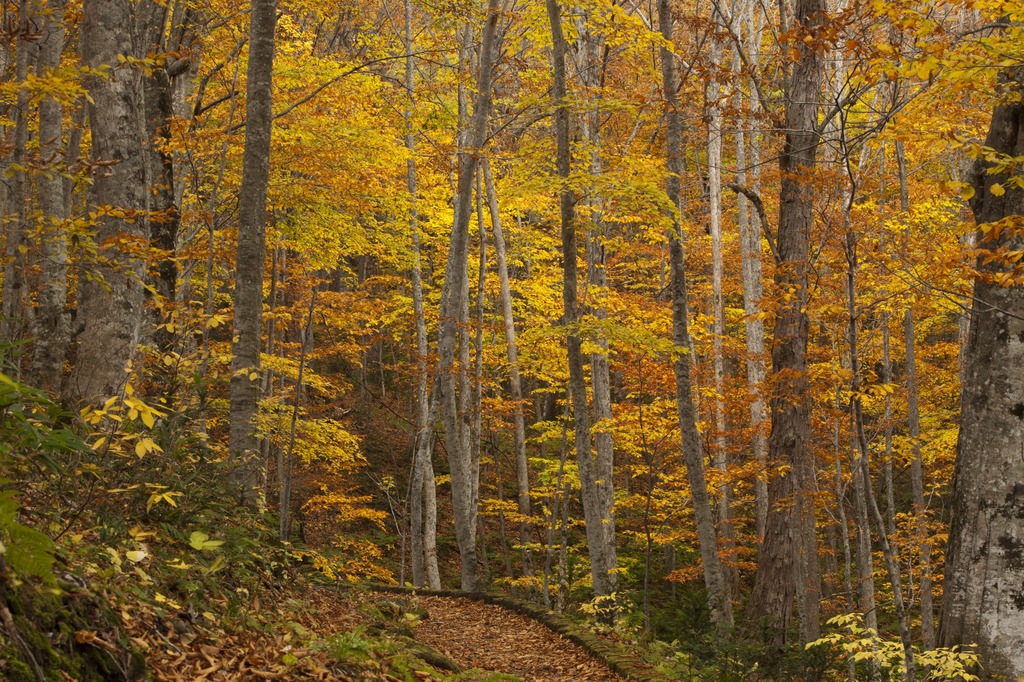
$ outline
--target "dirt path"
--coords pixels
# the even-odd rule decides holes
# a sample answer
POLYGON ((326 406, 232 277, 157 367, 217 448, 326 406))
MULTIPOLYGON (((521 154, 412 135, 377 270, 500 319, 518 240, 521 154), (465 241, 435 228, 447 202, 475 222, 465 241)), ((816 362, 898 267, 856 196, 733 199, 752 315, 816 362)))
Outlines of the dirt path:
POLYGON ((532 619, 507 609, 474 600, 421 595, 417 598, 420 605, 427 609, 429 616, 415 627, 416 638, 443 653, 465 669, 474 668, 516 675, 526 681, 561 682, 617 682, 624 679, 613 672, 604 664, 590 656, 584 649, 532 619))

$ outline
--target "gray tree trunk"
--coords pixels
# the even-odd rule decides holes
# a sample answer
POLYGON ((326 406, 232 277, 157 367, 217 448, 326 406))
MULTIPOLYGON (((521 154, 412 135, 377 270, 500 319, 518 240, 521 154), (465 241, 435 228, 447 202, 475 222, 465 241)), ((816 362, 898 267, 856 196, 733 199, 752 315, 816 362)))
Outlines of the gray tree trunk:
MULTIPOLYGON (((735 543, 731 515, 732 490, 728 478, 728 464, 726 446, 726 416, 725 412, 723 339, 725 332, 723 285, 724 270, 722 248, 722 157, 724 144, 722 83, 715 76, 705 87, 707 134, 707 157, 709 218, 712 246, 712 288, 711 313, 713 318, 712 341, 712 365, 715 394, 713 405, 714 422, 713 459, 721 481, 718 487, 718 515, 719 531, 727 555, 734 556, 735 543)), ((723 58, 724 46, 717 38, 711 38, 709 50, 709 62, 712 73, 717 73, 723 58)), ((738 585, 738 572, 727 563, 724 568, 727 579, 734 590, 738 585)), ((720 31, 728 24, 727 20, 717 8, 713 14, 716 26, 720 31)))
POLYGON ((506 248, 489 160, 483 159, 483 169, 495 246, 495 254, 499 278, 504 330, 509 366, 509 378, 511 398, 514 404, 513 423, 513 438, 515 454, 518 501, 518 509, 523 518, 520 524, 520 543, 522 547, 522 566, 524 576, 533 576, 533 564, 532 553, 529 548, 531 525, 528 519, 531 513, 529 470, 526 447, 522 384, 519 368, 515 323, 512 305, 506 255, 506 248))
MULTIPOLYGON (((615 591, 617 554, 614 514, 614 440, 611 426, 613 418, 610 385, 610 372, 608 358, 609 340, 600 323, 608 317, 605 301, 607 286, 605 239, 606 235, 602 198, 592 184, 585 189, 585 201, 589 208, 590 221, 587 230, 588 297, 586 308, 599 321, 593 341, 597 348, 590 356, 594 440, 595 479, 605 537, 604 551, 611 591, 615 591)), ((579 83, 587 92, 587 107, 581 118, 581 129, 589 145, 588 172, 592 179, 599 180, 603 171, 600 102, 604 40, 595 24, 598 19, 597 12, 591 10, 577 15, 579 65, 577 69, 579 83)))
MULTIPOLYGON (((761 232, 760 218, 756 211, 750 212, 747 197, 741 192, 738 196, 739 224, 745 321, 746 360, 752 435, 751 441, 753 457, 756 464, 756 475, 753 483, 755 502, 755 525, 759 539, 764 534, 768 505, 766 473, 766 437, 764 427, 767 418, 763 394, 765 374, 764 351, 764 323, 759 315, 762 295, 761 232)), ((750 114, 748 119, 741 118, 738 124, 736 138, 737 184, 744 187, 749 180, 751 190, 759 194, 760 167, 760 122, 756 115, 759 109, 759 101, 752 87, 749 98, 750 114), (749 176, 746 170, 748 165, 743 128, 748 122, 752 127, 749 142, 749 176)), ((746 40, 747 57, 752 69, 757 70, 759 63, 761 28, 760 13, 754 14, 754 3, 747 0, 736 14, 746 18, 748 25, 746 40)), ((739 74, 742 67, 737 49, 733 65, 734 72, 739 74)), ((742 90, 737 92, 738 109, 742 109, 742 90)))
POLYGON ((263 465, 258 451, 255 424, 258 409, 266 211, 270 164, 272 120, 272 86, 276 0, 252 0, 247 77, 246 126, 241 187, 239 195, 239 226, 234 297, 234 338, 231 369, 229 450, 232 464, 231 479, 239 487, 242 500, 253 507, 262 504, 262 492, 259 487, 263 465))
POLYGON ((412 1, 404 0, 405 27, 405 76, 406 96, 405 121, 406 127, 405 144, 409 154, 407 162, 407 185, 410 203, 409 224, 413 261, 411 269, 411 281, 417 341, 416 430, 413 447, 412 479, 410 483, 410 526, 413 585, 421 588, 424 584, 424 549, 423 506, 425 486, 433 486, 433 478, 427 479, 428 464, 427 460, 430 456, 430 442, 433 438, 432 426, 429 421, 429 401, 427 365, 428 348, 422 289, 421 258, 417 207, 418 195, 415 155, 415 139, 412 129, 412 118, 415 62, 413 54, 412 1))
MULTIPOLYGON (((0 308, 0 339, 11 341, 25 338, 28 327, 26 317, 29 312, 27 304, 29 295, 27 278, 28 274, 28 183, 26 175, 26 155, 29 132, 30 91, 26 88, 19 88, 15 101, 13 145, 9 167, 2 170, 11 174, 7 193, 7 209, 5 229, 6 249, 2 308, 0 308)), ((29 38, 32 25, 30 0, 22 0, 19 7, 17 27, 18 37, 15 52, 15 82, 24 83, 37 58, 38 42, 29 38)))
MULTIPOLYGON (((476 327, 473 345, 473 367, 470 409, 472 416, 470 435, 474 510, 479 510, 480 492, 482 441, 483 354, 484 316, 484 301, 486 280, 487 232, 484 227, 483 206, 482 170, 478 164, 476 175, 476 202, 479 245, 476 299, 473 310, 473 320, 476 327)), ((476 514, 480 547, 480 561, 484 568, 484 585, 489 584, 489 567, 486 549, 485 527, 483 521, 483 517, 476 514)))
POLYGON ((77 316, 81 333, 78 338, 78 359, 65 390, 71 405, 93 404, 122 393, 130 375, 125 371, 134 358, 143 311, 144 264, 117 246, 116 241, 123 238, 149 239, 149 187, 145 146, 143 74, 130 65, 134 56, 130 31, 132 24, 131 6, 119 0, 85 0, 79 42, 82 63, 94 71, 109 69, 103 77, 91 76, 86 79, 93 158, 116 163, 94 177, 90 199, 92 205, 120 207, 125 216, 106 215, 97 219, 95 240, 101 249, 97 262, 85 266, 92 276, 80 279, 77 316))
MULTIPOLYGON (((36 343, 32 363, 32 385, 60 394, 63 375, 63 363, 69 340, 69 318, 66 302, 68 290, 67 279, 68 257, 66 232, 62 223, 66 218, 63 194, 63 173, 67 168, 62 138, 62 105, 55 98, 44 98, 39 105, 40 164, 49 169, 37 177, 38 200, 43 222, 40 237, 40 284, 35 322, 36 343)), ((39 45, 38 76, 43 79, 59 68, 65 33, 63 23, 64 0, 50 0, 39 45)))
MULTIPOLYGON (((460 414, 454 363, 462 295, 467 283, 467 264, 473 181, 478 161, 478 151, 484 148, 487 136, 487 123, 491 107, 491 90, 492 70, 497 38, 497 27, 500 17, 497 0, 490 0, 482 33, 476 101, 470 125, 468 144, 462 147, 460 155, 457 200, 441 304, 438 348, 439 354, 439 383, 441 411, 450 466, 456 536, 461 556, 462 589, 474 591, 480 587, 476 555, 474 490, 476 486, 472 476, 472 466, 468 442, 471 415, 464 409, 460 414)), ((464 364, 461 369, 464 373, 468 369, 464 364)))
MULTIPOLYGON (((666 117, 667 169, 666 192, 672 208, 672 227, 668 236, 672 282, 673 340, 677 357, 674 363, 677 406, 681 441, 693 502, 705 582, 712 622, 720 628, 728 628, 733 622, 731 595, 718 552, 716 532, 705 479, 702 446, 697 430, 690 374, 690 339, 688 331, 687 293, 683 245, 679 217, 680 192, 682 168, 682 123, 676 96, 677 82, 673 53, 663 45, 660 52, 663 88, 667 106, 666 117)), ((659 0, 658 9, 660 31, 666 45, 671 43, 674 32, 669 0, 659 0)))
POLYGON ((557 0, 547 0, 546 4, 553 42, 552 54, 553 76, 552 99, 555 107, 553 125, 557 143, 556 170, 561 181, 560 196, 561 231, 563 267, 563 288, 564 322, 567 327, 567 355, 575 432, 575 443, 590 560, 593 588, 598 597, 612 592, 612 583, 609 568, 604 523, 612 521, 603 515, 591 445, 591 425, 583 365, 580 334, 577 327, 580 317, 578 290, 577 245, 575 227, 575 194, 566 182, 570 176, 571 158, 569 119, 569 107, 567 101, 565 58, 567 47, 561 23, 561 11, 557 0))
MULTIPOLYGON (((975 644, 981 657, 983 679, 1016 679, 1024 674, 1024 459, 1020 456, 1024 435, 1024 304, 1024 285, 1005 286, 983 275, 974 282, 974 299, 965 364, 965 379, 961 399, 961 424, 954 474, 951 524, 947 552, 939 646, 975 644)), ((971 179, 975 192, 970 204, 979 226, 1024 213, 1024 191, 1010 180, 1018 174, 1014 163, 993 173, 997 162, 978 159, 971 179), (1005 191, 997 196, 992 190, 997 183, 1005 191)), ((1003 74, 1002 90, 1018 97, 995 107, 985 147, 1008 157, 1024 156, 1024 107, 1018 95, 1024 88, 1024 73, 1018 68, 1003 74)), ((1024 238, 1017 229, 978 233, 978 246, 987 250, 1024 248, 1024 238)), ((987 276, 1015 270, 999 257, 989 262, 981 255, 976 266, 987 276)))
MULTIPOLYGON (((920 437, 920 411, 919 413, 913 304, 913 299, 908 306, 904 319, 905 360, 907 380, 908 430, 913 458, 911 462, 911 481, 914 510, 917 526, 916 537, 920 554, 920 603, 922 636, 926 650, 935 649, 936 641, 931 572, 931 542, 928 536, 925 499, 920 437)), ((896 152, 900 186, 901 211, 905 214, 909 211, 909 196, 907 184, 907 171, 902 141, 896 143, 896 152)))

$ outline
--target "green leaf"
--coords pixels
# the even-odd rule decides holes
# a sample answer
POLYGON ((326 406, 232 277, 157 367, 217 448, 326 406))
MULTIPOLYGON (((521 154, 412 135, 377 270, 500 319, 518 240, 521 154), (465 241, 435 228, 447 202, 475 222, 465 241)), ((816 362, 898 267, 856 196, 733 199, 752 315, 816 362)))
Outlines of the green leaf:
POLYGON ((54 560, 53 554, 54 546, 52 540, 45 534, 17 522, 7 525, 7 530, 11 541, 6 552, 6 560, 11 567, 20 572, 39 577, 49 582, 55 581, 52 571, 54 560))
POLYGON ((215 549, 223 544, 223 541, 213 541, 208 539, 209 535, 200 531, 194 531, 190 536, 189 544, 195 549, 198 550, 215 549))

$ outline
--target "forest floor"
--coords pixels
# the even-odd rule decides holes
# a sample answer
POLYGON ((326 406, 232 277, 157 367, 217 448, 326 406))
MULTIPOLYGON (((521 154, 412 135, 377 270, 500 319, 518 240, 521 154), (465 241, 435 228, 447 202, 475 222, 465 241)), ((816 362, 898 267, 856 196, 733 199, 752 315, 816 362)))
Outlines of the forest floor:
POLYGON ((464 668, 475 668, 514 675, 526 681, 552 681, 611 682, 623 679, 580 647, 531 618, 502 607, 468 599, 427 596, 422 596, 417 599, 429 615, 415 627, 416 638, 443 653, 464 668))
POLYGON ((267 617, 284 625, 277 630, 223 632, 201 617, 188 622, 174 621, 160 628, 138 619, 129 634, 133 642, 145 649, 149 671, 161 682, 313 679, 325 682, 365 680, 412 681, 453 680, 548 682, 612 682, 624 679, 579 646, 531 618, 508 609, 470 599, 430 596, 401 599, 392 594, 349 590, 313 589, 274 605, 261 606, 267 617), (460 673, 425 664, 414 643, 421 643, 455 663, 460 673), (415 604, 415 615, 394 612, 395 604, 415 604), (396 633, 412 631, 415 642, 396 633))

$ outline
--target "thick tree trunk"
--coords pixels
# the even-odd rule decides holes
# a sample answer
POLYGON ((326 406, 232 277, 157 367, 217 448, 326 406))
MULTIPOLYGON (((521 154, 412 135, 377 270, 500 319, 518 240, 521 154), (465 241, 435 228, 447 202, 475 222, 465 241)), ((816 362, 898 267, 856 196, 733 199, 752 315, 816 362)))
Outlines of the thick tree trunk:
MULTIPOLYGON (((961 424, 954 475, 951 525, 947 552, 942 613, 938 642, 941 647, 977 643, 984 679, 1016 679, 1024 674, 1024 460, 1020 455, 1024 436, 1024 294, 1022 284, 1003 285, 990 276, 1017 270, 999 257, 988 262, 981 255, 977 267, 984 274, 976 280, 961 402, 961 424)), ((1024 215, 1024 191, 1010 180, 1017 175, 1014 163, 993 173, 996 161, 978 160, 972 180, 975 192, 971 205, 979 227, 1008 217, 1024 215), (1003 192, 992 192, 997 182, 1003 192)), ((1003 74, 1005 92, 1018 96, 995 108, 985 146, 999 155, 1024 156, 1024 107, 1018 95, 1024 88, 1024 72, 1018 68, 1003 74)), ((1024 248, 1024 237, 1017 228, 978 233, 978 246, 987 250, 1024 248)))
POLYGON ((253 0, 251 17, 247 74, 246 130, 239 203, 239 227, 234 298, 234 337, 231 371, 229 450, 232 464, 231 479, 239 488, 243 500, 252 507, 263 503, 259 485, 262 463, 258 455, 255 428, 259 396, 259 380, 267 192, 269 179, 272 123, 272 85, 276 0, 253 0))
POLYGON ((504 330, 509 366, 509 379, 511 398, 514 404, 513 423, 513 444, 514 442, 519 513, 524 517, 520 524, 520 543, 522 547, 522 568, 524 576, 533 576, 533 556, 528 546, 531 540, 531 525, 528 519, 531 513, 529 473, 526 445, 522 384, 519 368, 515 323, 512 307, 505 243, 489 161, 485 159, 482 164, 491 220, 500 289, 504 330))
MULTIPOLYGON (((729 628, 733 622, 731 597, 718 552, 716 532, 704 473, 703 450, 697 430, 690 374, 690 355, 684 254, 679 214, 682 161, 681 153, 682 125, 676 97, 677 84, 674 56, 664 45, 660 52, 663 88, 667 106, 666 117, 667 169, 666 192, 671 205, 672 226, 668 235, 670 264, 672 279, 673 342, 677 356, 674 362, 677 407, 682 449, 692 496, 705 582, 712 622, 720 628, 729 628)), ((667 45, 671 43, 673 24, 669 0, 659 0, 658 11, 660 32, 667 45)))
MULTIPOLYGON (((821 50, 815 43, 816 34, 825 17, 823 0, 797 0, 794 18, 796 35, 793 49, 800 53, 786 81, 785 106, 785 144, 779 159, 781 182, 775 285, 783 299, 776 316, 772 354, 773 389, 771 399, 772 430, 768 442, 769 466, 790 465, 791 471, 777 475, 769 484, 769 508, 765 535, 759 551, 758 568, 747 611, 748 621, 764 623, 766 639, 782 644, 791 617, 797 578, 805 581, 816 572, 803 569, 818 561, 815 537, 807 535, 805 520, 793 512, 813 511, 813 505, 805 502, 801 483, 809 479, 810 411, 807 397, 808 291, 808 243, 813 224, 813 192, 808 174, 815 166, 818 143, 817 126, 823 68, 821 50)), ((802 620, 818 620, 818 596, 813 585, 807 585, 806 597, 801 605, 802 620)))
POLYGON ((144 263, 130 257, 118 242, 123 239, 149 240, 149 189, 146 159, 142 75, 131 66, 133 57, 131 29, 131 6, 119 0, 85 0, 79 40, 82 63, 92 70, 109 69, 106 75, 86 78, 93 158, 116 163, 94 176, 90 201, 93 205, 118 207, 124 211, 124 217, 106 214, 97 219, 95 240, 102 251, 95 265, 86 265, 92 276, 79 280, 78 320, 83 329, 78 339, 78 359, 65 391, 72 405, 93 404, 122 393, 130 375, 126 371, 135 356, 143 310, 144 263))
POLYGON ((561 11, 557 0, 547 0, 547 8, 553 43, 552 53, 553 75, 552 99, 555 107, 553 126, 557 142, 556 163, 557 173, 562 182, 560 192, 561 234, 562 245, 564 322, 567 327, 567 355, 575 432, 575 442, 591 569, 593 588, 597 596, 609 594, 613 589, 606 550, 608 546, 603 524, 611 522, 603 513, 591 447, 591 425, 583 363, 581 338, 577 327, 580 316, 578 295, 577 248, 575 221, 575 192, 566 184, 570 174, 571 158, 569 119, 569 109, 567 101, 565 58, 567 47, 561 23, 561 11))

